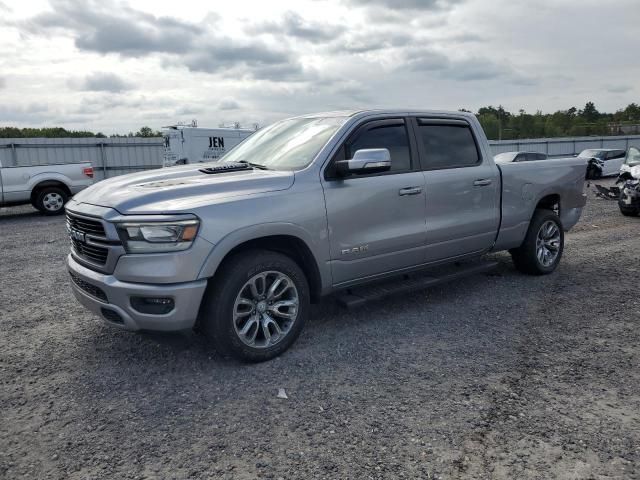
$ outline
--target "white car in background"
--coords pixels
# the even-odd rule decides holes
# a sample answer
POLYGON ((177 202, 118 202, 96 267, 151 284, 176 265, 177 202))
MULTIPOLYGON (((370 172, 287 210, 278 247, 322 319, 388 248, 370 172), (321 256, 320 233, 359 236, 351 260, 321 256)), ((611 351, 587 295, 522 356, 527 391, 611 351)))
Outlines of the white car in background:
POLYGON ((620 171, 620 169, 624 162, 626 153, 625 149, 586 149, 579 153, 577 157, 588 159, 587 174, 587 179, 596 179, 605 176, 617 175, 620 171))
POLYGON ((547 160, 548 158, 547 154, 536 152, 530 152, 515 151, 511 152, 505 152, 498 154, 494 156, 494 161, 497 163, 504 163, 521 162, 528 161, 547 160))

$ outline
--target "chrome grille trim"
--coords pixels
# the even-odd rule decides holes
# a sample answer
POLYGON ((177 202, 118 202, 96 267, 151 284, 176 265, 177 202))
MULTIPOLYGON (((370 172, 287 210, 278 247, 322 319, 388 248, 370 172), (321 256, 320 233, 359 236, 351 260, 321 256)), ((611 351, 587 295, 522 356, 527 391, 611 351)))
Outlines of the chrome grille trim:
MULTIPOLYGON (((103 273, 110 274, 114 271, 119 257, 125 253, 122 243, 119 237, 114 224, 94 214, 85 214, 75 209, 71 211, 67 208, 66 217, 66 225, 70 239, 71 253, 75 260, 89 269, 103 273)), ((109 209, 104 208, 105 215, 110 215, 109 209)))
POLYGON ((68 212, 66 214, 67 226, 83 233, 98 236, 102 238, 106 238, 106 234, 104 226, 102 222, 98 220, 94 220, 73 215, 68 212))

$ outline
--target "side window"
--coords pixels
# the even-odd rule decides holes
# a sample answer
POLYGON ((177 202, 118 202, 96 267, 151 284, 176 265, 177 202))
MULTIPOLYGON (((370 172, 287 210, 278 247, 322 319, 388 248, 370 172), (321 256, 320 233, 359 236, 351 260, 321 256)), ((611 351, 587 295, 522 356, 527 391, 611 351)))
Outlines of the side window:
POLYGON ((623 150, 619 150, 615 152, 613 158, 617 159, 622 158, 623 158, 626 156, 626 152, 623 150))
POLYGON ((526 153, 520 153, 515 157, 514 162, 523 162, 528 160, 527 155, 526 153))
MULTIPOLYGON (((426 157, 426 163, 424 167, 428 170, 433 169, 456 168, 473 166, 480 163, 480 158, 474 137, 469 126, 465 122, 441 124, 432 123, 427 119, 424 124, 418 119, 418 141, 423 143, 426 157)), ((517 157, 515 161, 521 161, 517 157)))
POLYGON ((547 159, 547 155, 545 154, 537 153, 533 152, 535 153, 530 153, 528 154, 529 158, 529 160, 545 160, 547 159))
POLYGON ((411 160, 409 142, 406 126, 403 124, 399 124, 374 126, 367 128, 359 133, 356 138, 346 144, 346 156, 349 160, 357 150, 379 148, 385 148, 389 150, 391 159, 391 172, 407 171, 411 169, 411 160))

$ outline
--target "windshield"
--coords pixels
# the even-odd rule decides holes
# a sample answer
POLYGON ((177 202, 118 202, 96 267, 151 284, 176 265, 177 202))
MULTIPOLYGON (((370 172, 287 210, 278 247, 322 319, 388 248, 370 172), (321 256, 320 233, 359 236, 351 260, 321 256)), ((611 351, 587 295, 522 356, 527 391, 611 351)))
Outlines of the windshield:
POLYGON ((501 153, 494 156, 494 161, 497 163, 509 163, 513 161, 518 152, 503 152, 505 153, 501 153))
POLYGON ((627 153, 626 159, 625 160, 625 164, 632 167, 635 166, 640 165, 640 150, 634 147, 630 147, 627 153))
POLYGON ((299 170, 307 167, 320 150, 347 119, 347 117, 326 117, 324 118, 297 118, 280 121, 255 133, 224 156, 221 160, 225 162, 238 162, 245 161, 275 170, 299 170))
POLYGON ((595 149, 586 149, 588 150, 583 150, 578 156, 578 157, 585 158, 598 158, 600 159, 604 157, 605 153, 604 151, 595 149))

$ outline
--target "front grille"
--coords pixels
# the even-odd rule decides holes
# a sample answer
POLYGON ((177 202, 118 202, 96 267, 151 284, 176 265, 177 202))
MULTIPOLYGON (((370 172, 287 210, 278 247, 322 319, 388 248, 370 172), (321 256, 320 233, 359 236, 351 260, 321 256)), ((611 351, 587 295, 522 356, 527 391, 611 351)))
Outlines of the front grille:
POLYGON ((66 219, 68 227, 85 234, 94 235, 104 237, 106 236, 105 230, 103 225, 100 221, 88 219, 83 217, 78 217, 67 213, 66 219))
POLYGON ((71 244, 72 248, 77 255, 99 264, 105 265, 108 255, 108 249, 101 247, 84 243, 73 238, 71 238, 71 244))
POLYGON ((85 292, 97 299, 105 303, 109 303, 107 297, 104 291, 98 287, 85 281, 75 274, 71 272, 69 272, 72 280, 75 285, 85 292))
POLYGON ((77 216, 67 213, 66 219, 71 241, 72 250, 77 256, 101 265, 105 265, 108 257, 108 248, 87 243, 86 236, 106 238, 106 233, 103 225, 100 221, 77 216))

